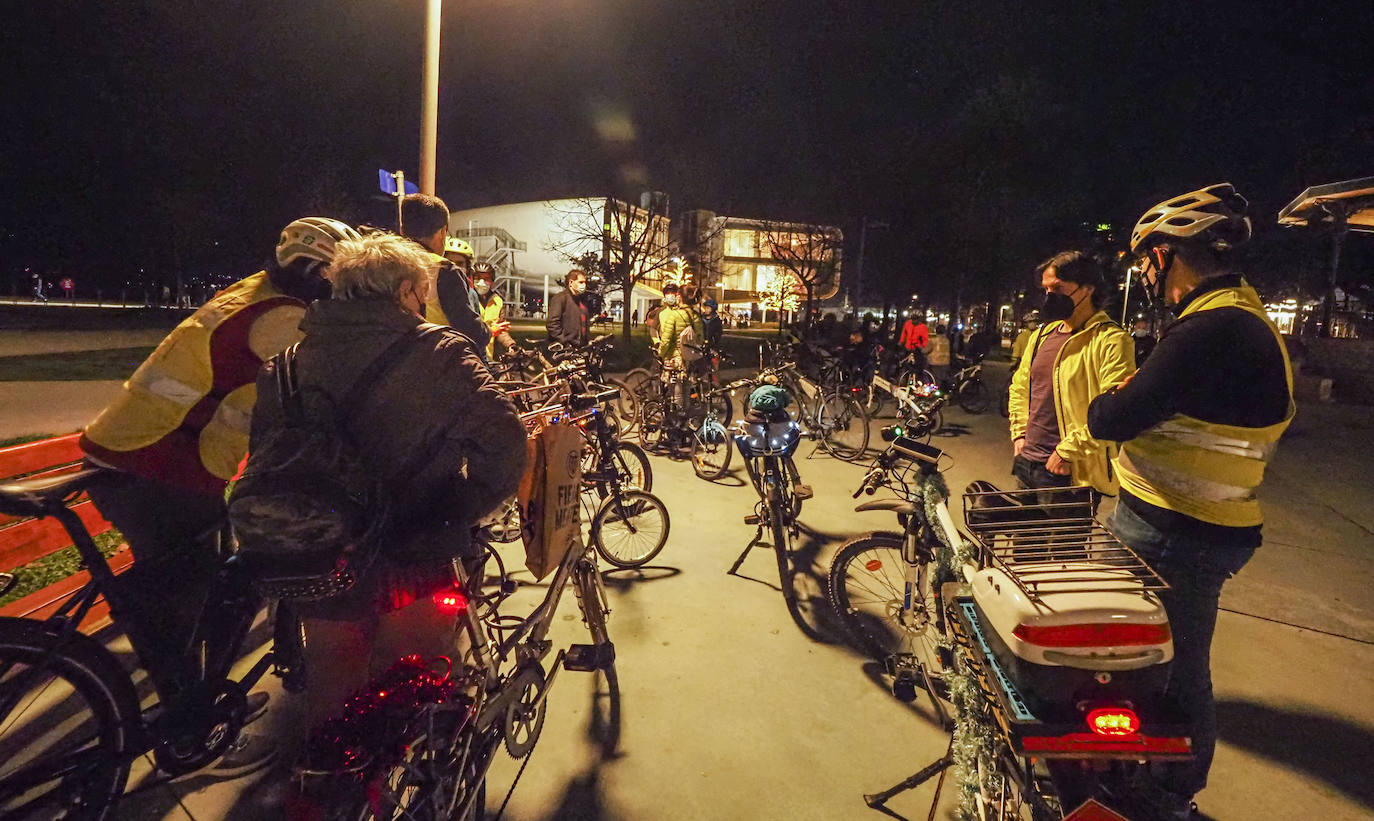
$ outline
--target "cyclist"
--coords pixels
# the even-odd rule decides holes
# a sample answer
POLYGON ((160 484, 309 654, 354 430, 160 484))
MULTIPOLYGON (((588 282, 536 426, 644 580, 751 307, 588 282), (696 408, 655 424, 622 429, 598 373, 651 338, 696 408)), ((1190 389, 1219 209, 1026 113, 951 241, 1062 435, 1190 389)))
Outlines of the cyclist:
POLYGON ((402 223, 404 236, 421 245, 429 254, 433 266, 429 293, 424 314, 428 321, 453 327, 474 341, 483 354, 492 335, 481 319, 481 307, 471 285, 467 269, 472 257, 472 249, 463 239, 446 237, 450 213, 443 200, 432 195, 410 194, 402 198, 402 223))
MULTIPOLYGON (((225 516, 224 492, 248 450, 248 434, 260 364, 301 337, 298 327, 308 305, 329 294, 330 284, 322 274, 339 241, 358 238, 357 231, 340 221, 310 216, 287 224, 265 269, 227 287, 177 326, 123 385, 118 397, 87 427, 79 443, 89 463, 119 470, 122 481, 94 485, 89 492, 98 511, 121 531, 137 561, 121 578, 139 609, 134 615, 150 645, 143 663, 165 696, 186 686, 189 660, 180 656, 220 561, 215 540, 225 516)), ((251 751, 238 749, 221 763, 230 766, 251 751)), ((258 695, 255 707, 266 702, 258 695)))
POLYGON ((509 331, 511 324, 506 317, 504 299, 493 289, 494 271, 490 263, 479 262, 472 265, 472 277, 473 289, 478 298, 481 309, 481 318, 493 337, 486 345, 486 356, 489 362, 494 358, 495 346, 498 341, 504 350, 509 351, 514 350, 517 346, 509 331))
POLYGON ((1024 316, 1022 329, 1018 333, 1011 346, 1011 368, 1013 372, 1017 369, 1027 347, 1028 343, 1034 332, 1040 327, 1039 311, 1032 311, 1024 316))
POLYGON ((703 301, 701 313, 704 332, 704 340, 707 345, 718 350, 720 346, 723 334, 723 322, 718 313, 718 305, 716 299, 708 298, 703 301))
MULTIPOLYGON (((525 463, 525 432, 514 406, 496 385, 470 338, 447 331, 411 341, 349 417, 348 435, 362 459, 390 491, 391 511, 378 556, 349 591, 330 599, 294 606, 304 619, 306 681, 304 729, 339 711, 346 698, 404 654, 453 655, 454 623, 437 608, 431 596, 453 583, 453 561, 460 558, 475 572, 480 557, 470 538, 472 524, 514 493, 525 463)), ((298 383, 304 396, 343 397, 376 355, 421 324, 428 288, 429 255, 398 237, 380 233, 339 244, 328 275, 334 283, 334 298, 313 304, 300 324, 305 335, 296 355, 298 383)), ((286 423, 272 366, 261 370, 252 434, 254 443, 268 439, 286 423)), ((328 417, 306 404, 312 421, 328 417)), ((304 534, 313 523, 300 522, 304 534)))
POLYGON ((564 279, 565 289, 550 300, 546 318, 546 327, 549 338, 572 348, 582 348, 590 338, 590 307, 587 292, 587 274, 580 269, 571 269, 564 279))
POLYGON ((1121 483, 1121 499, 1108 523, 1115 534, 1153 566, 1170 586, 1158 594, 1168 613, 1175 649, 1168 690, 1191 717, 1194 759, 1158 767, 1149 799, 1160 818, 1191 818, 1193 796, 1205 787, 1215 746, 1216 726, 1210 667, 1210 649, 1223 583, 1246 564, 1261 543, 1262 514, 1256 493, 1280 437, 1294 415, 1291 368, 1284 342, 1255 290, 1235 270, 1229 257, 1251 234, 1246 201, 1225 182, 1172 198, 1147 211, 1136 224, 1131 241, 1147 296, 1170 306, 1176 318, 1135 377, 1092 402, 1086 420, 1094 438, 1123 442, 1116 464, 1121 483))
POLYGON ((1125 379, 1135 370, 1132 338, 1100 309, 1108 294, 1101 268, 1093 258, 1079 251, 1064 251, 1045 261, 1037 269, 1046 300, 1040 313, 1046 324, 1030 336, 1027 350, 1013 376, 1009 400, 1010 431, 1014 455, 1012 472, 1021 488, 1088 486, 1105 495, 1116 495, 1116 482, 1109 461, 1116 447, 1093 437, 1087 428, 1088 403, 1125 379))

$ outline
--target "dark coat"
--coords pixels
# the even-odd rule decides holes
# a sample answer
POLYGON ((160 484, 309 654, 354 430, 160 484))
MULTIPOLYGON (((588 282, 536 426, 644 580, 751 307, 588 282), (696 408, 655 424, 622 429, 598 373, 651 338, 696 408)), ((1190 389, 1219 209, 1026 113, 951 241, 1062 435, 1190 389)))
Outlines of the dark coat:
MULTIPOLYGON (((348 412, 348 430, 362 459, 382 477, 382 486, 393 490, 393 532, 383 540, 377 567, 366 587, 384 596, 396 589, 423 596, 447 582, 449 560, 470 554, 472 524, 514 493, 525 466, 525 431, 514 405, 495 383, 471 340, 450 328, 403 344, 409 346, 376 382, 360 405, 348 412), (406 466, 423 465, 406 475, 398 475, 406 466)), ((326 406, 311 394, 320 390, 336 403, 347 394, 355 378, 392 342, 416 328, 422 320, 391 301, 378 300, 321 300, 309 308, 300 326, 305 335, 297 354, 298 378, 309 419, 327 418, 326 406)), ((285 422, 270 365, 259 374, 250 446, 285 422)))
POLYGON ((579 298, 565 290, 553 296, 550 300, 547 313, 546 326, 550 339, 577 347, 583 346, 590 337, 590 311, 585 316, 582 307, 585 294, 579 298))

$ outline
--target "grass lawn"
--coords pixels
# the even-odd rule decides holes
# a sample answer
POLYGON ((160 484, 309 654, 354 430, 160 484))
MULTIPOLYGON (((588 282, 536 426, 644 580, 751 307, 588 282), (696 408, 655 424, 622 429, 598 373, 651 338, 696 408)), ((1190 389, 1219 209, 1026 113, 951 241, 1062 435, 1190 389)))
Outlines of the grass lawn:
POLYGON ((0 357, 0 381, 67 381, 122 380, 128 377, 154 349, 154 345, 134 347, 5 357, 0 357))

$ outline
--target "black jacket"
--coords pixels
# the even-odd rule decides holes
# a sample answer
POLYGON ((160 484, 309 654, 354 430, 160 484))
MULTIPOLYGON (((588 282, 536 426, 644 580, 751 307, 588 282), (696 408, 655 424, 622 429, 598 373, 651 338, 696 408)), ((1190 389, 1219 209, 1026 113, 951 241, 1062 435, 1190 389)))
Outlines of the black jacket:
POLYGON ((590 337, 590 320, 589 311, 584 310, 585 294, 578 298, 565 289, 551 298, 547 311, 546 328, 550 339, 577 347, 583 346, 590 337))

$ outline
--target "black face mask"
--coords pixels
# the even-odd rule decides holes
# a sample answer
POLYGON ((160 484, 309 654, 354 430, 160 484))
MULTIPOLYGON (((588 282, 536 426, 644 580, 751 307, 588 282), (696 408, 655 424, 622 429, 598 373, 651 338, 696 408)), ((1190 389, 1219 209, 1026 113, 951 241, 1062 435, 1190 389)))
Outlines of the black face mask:
POLYGON ((1067 320, 1074 312, 1078 303, 1069 295, 1056 292, 1051 292, 1046 294, 1041 311, 1041 318, 1046 321, 1067 320))

